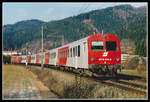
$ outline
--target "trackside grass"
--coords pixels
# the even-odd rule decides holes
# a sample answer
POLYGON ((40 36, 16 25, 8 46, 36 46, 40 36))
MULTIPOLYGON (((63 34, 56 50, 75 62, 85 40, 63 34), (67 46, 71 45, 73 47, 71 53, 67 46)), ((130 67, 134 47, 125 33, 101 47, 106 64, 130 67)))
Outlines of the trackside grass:
POLYGON ((126 70, 121 70, 121 73, 119 70, 118 73, 123 74, 131 75, 138 76, 145 78, 146 78, 146 77, 148 73, 145 72, 147 71, 142 71, 140 74, 137 70, 133 70, 125 69, 126 70))

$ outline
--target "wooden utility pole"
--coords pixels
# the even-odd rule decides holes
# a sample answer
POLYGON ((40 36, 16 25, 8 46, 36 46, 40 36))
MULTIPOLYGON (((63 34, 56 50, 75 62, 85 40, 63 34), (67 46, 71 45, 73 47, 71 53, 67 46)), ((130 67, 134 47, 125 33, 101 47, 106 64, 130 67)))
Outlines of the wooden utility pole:
POLYGON ((42 45, 42 49, 41 62, 41 69, 43 70, 44 69, 43 64, 43 26, 41 28, 42 30, 41 35, 42 33, 42 38, 41 41, 42 45))
POLYGON ((28 47, 28 43, 26 43, 26 69, 28 66, 28 56, 27 58, 28 55, 27 54, 28 50, 27 52, 28 47))

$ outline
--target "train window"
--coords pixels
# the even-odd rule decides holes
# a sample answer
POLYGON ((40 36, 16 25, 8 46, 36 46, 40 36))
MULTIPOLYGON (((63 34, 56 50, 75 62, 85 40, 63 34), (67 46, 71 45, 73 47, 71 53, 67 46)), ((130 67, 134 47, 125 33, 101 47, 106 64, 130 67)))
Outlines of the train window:
POLYGON ((31 56, 31 60, 34 60, 35 58, 35 56, 31 56))
POLYGON ((104 49, 104 45, 103 41, 93 41, 91 44, 91 49, 94 51, 103 51, 104 49))
POLYGON ((106 51, 117 51, 117 42, 115 41, 106 41, 106 51))
POLYGON ((75 46, 73 49, 73 57, 75 57, 75 46))
POLYGON ((77 45, 75 51, 75 56, 77 56, 77 45))
POLYGON ((56 52, 54 52, 54 54, 53 58, 56 58, 56 52))
POLYGON ((68 58, 69 56, 69 48, 68 50, 68 58))
POLYGON ((39 59, 41 60, 41 55, 39 55, 39 59))
POLYGON ((74 56, 76 56, 76 47, 74 47, 75 52, 74 50, 74 56))
POLYGON ((72 57, 72 47, 70 50, 70 57, 72 57))
POLYGON ((55 52, 50 54, 50 59, 54 59, 56 57, 56 53, 55 52))
POLYGON ((80 55, 80 45, 78 45, 78 58, 80 55))

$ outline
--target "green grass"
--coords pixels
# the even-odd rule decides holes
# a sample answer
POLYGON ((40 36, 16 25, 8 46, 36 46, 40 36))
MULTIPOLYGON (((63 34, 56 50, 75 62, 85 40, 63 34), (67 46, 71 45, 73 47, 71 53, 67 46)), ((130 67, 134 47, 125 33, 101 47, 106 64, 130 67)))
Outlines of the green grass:
POLYGON ((132 70, 126 69, 128 70, 121 70, 121 72, 119 71, 118 73, 122 74, 126 74, 131 75, 140 76, 146 78, 147 74, 146 76, 147 73, 144 71, 140 73, 136 71, 138 70, 132 70))

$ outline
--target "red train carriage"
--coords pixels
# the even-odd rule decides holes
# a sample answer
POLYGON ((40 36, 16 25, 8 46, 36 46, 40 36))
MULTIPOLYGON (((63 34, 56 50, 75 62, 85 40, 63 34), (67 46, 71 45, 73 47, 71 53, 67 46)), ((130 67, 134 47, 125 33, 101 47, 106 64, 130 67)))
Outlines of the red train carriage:
POLYGON ((58 49, 58 63, 57 64, 61 66, 66 66, 68 53, 67 52, 69 47, 67 47, 69 46, 58 49))

